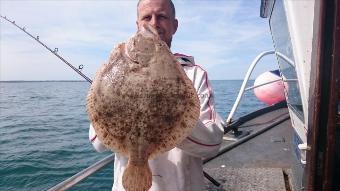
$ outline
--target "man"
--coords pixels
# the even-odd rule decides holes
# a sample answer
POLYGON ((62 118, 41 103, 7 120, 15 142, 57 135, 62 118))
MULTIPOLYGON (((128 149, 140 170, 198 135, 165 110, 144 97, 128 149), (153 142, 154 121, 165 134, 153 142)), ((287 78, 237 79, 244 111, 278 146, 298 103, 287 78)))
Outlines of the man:
MULTIPOLYGON (((200 100, 200 119, 197 125, 194 129, 191 135, 173 149, 157 157, 149 162, 153 177, 151 191, 195 191, 204 190, 204 182, 202 158, 216 154, 222 141, 223 132, 222 121, 216 112, 214 107, 212 90, 208 81, 207 73, 200 67, 194 64, 193 57, 187 56, 180 54, 174 54, 179 61, 188 77, 192 81, 200 100)), ((179 24, 175 16, 175 9, 171 0, 139 0, 137 7, 137 19, 136 23, 139 30, 145 24, 149 24, 155 28, 159 34, 161 39, 171 48, 172 37, 175 33, 179 24)), ((114 172, 114 184, 112 190, 119 191, 124 190, 122 183, 122 175, 127 164, 128 159, 118 153, 115 153, 114 172)), ((100 152, 106 149, 96 137, 93 127, 90 126, 89 138, 96 150, 100 152)))

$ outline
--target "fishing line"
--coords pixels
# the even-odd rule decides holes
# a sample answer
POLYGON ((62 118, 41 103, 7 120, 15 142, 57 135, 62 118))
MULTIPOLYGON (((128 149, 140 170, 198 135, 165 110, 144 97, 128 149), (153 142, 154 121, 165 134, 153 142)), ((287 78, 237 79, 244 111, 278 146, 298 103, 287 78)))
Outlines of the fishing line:
POLYGON ((87 81, 90 83, 92 83, 92 80, 83 73, 80 71, 83 69, 83 65, 82 64, 77 68, 75 67, 71 64, 65 59, 60 55, 58 53, 58 48, 54 48, 54 50, 53 50, 50 48, 40 40, 39 36, 34 37, 34 36, 27 31, 25 27, 20 27, 20 26, 16 24, 14 20, 13 21, 11 20, 5 16, 0 15, 1 18, 12 24, 17 28, 19 29, 26 34, 36 41, 44 47, 58 58, 66 64, 72 69, 85 79, 87 81))

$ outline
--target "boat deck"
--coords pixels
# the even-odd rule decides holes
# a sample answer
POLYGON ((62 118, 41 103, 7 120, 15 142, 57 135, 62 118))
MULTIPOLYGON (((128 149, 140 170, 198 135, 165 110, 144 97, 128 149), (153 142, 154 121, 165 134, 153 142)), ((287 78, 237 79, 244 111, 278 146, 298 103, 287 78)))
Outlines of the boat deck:
POLYGON ((302 173, 302 168, 293 153, 292 143, 293 129, 291 125, 287 108, 275 108, 270 111, 264 111, 256 116, 251 116, 243 122, 236 123, 240 130, 250 132, 250 134, 236 141, 225 140, 221 149, 221 153, 215 158, 207 159, 205 164, 204 169, 208 174, 222 185, 218 187, 207 180, 206 190, 246 191, 251 190, 256 191, 271 190, 283 190, 285 191, 296 190, 300 187, 295 183, 300 181, 293 177, 301 177, 302 173))

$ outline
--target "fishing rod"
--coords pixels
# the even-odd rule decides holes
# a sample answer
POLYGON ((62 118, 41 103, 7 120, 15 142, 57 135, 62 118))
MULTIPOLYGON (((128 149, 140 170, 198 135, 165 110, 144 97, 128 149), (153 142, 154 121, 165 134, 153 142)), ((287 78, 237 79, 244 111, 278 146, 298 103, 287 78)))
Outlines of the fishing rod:
MULTIPOLYGON (((80 75, 87 81, 92 84, 92 80, 83 73, 80 71, 83 67, 83 65, 79 65, 79 69, 78 69, 71 64, 65 59, 56 52, 58 52, 58 48, 56 48, 53 50, 41 41, 40 42, 39 36, 34 37, 34 36, 27 31, 25 27, 20 27, 20 26, 16 24, 14 20, 12 21, 5 16, 0 15, 1 18, 7 21, 12 24, 26 34, 36 41, 40 44, 57 57, 70 67, 76 72, 80 75)), ((214 184, 215 186, 220 187, 221 185, 221 184, 210 176, 204 171, 204 176, 214 184)))
POLYGON ((60 55, 58 53, 58 48, 56 48, 53 50, 50 48, 39 39, 39 36, 34 37, 34 36, 27 31, 25 27, 20 27, 20 26, 16 24, 14 20, 13 21, 8 18, 5 16, 0 15, 1 18, 12 24, 26 34, 36 41, 44 47, 58 58, 66 64, 72 69, 85 79, 87 81, 90 83, 92 83, 92 80, 83 73, 80 71, 83 67, 83 65, 79 65, 78 69, 71 64, 65 59, 60 55))

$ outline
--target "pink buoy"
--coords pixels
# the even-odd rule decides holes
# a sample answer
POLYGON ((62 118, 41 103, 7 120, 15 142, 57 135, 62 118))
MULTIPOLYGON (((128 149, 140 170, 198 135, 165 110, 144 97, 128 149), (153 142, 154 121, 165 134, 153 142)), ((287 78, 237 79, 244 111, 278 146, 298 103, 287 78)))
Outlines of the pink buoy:
MULTIPOLYGON (((255 88, 254 91, 255 96, 261 101, 269 105, 272 105, 281 101, 285 100, 284 85, 282 81, 282 80, 255 88)), ((254 86, 256 86, 273 81, 280 79, 281 79, 280 75, 278 70, 276 70, 272 71, 266 72, 257 77, 254 83, 254 86)))

